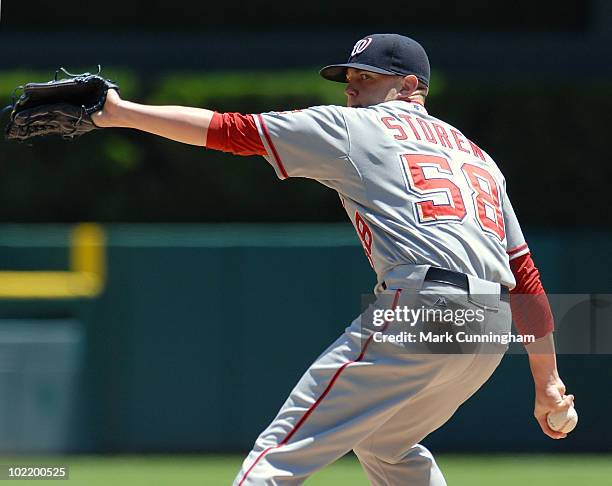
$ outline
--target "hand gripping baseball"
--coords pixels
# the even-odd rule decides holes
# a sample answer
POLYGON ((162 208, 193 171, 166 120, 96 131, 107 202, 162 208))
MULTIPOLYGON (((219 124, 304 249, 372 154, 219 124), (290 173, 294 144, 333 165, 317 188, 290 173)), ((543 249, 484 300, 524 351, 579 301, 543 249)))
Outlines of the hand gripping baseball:
POLYGON ((567 433, 552 429, 547 420, 549 414, 566 414, 571 407, 572 409, 574 402, 574 396, 565 394, 566 390, 562 380, 558 379, 541 388, 536 388, 534 415, 544 433, 550 437, 556 439, 561 439, 566 437, 567 433))

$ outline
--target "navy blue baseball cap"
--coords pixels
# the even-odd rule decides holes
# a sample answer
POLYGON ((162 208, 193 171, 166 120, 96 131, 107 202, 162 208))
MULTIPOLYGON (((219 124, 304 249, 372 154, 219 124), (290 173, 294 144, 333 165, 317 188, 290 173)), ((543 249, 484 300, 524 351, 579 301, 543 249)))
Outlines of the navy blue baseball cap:
POLYGON ((320 70, 321 76, 329 80, 339 82, 347 82, 346 77, 347 68, 353 68, 381 74, 394 75, 415 75, 419 81, 428 86, 430 78, 430 64, 424 48, 416 41, 408 37, 396 34, 373 34, 365 37, 355 44, 347 63, 327 66, 320 70))

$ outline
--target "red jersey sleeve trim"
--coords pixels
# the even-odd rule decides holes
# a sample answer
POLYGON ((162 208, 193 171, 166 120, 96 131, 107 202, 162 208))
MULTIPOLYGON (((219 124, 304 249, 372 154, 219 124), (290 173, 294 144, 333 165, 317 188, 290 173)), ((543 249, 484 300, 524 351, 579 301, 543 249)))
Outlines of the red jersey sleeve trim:
POLYGON ((525 242, 524 244, 516 246, 506 251, 509 256, 509 259, 512 260, 519 257, 529 253, 529 249, 527 244, 525 242))
POLYGON ((257 114, 257 119, 266 142, 269 147, 275 162, 283 179, 289 178, 289 176, 275 147, 270 135, 269 131, 261 114, 257 114))
POLYGON ((511 291, 510 301, 513 320, 520 335, 534 335, 536 339, 546 335, 554 330, 554 320, 547 296, 541 282, 539 273, 527 248, 527 253, 511 259, 510 266, 516 281, 516 285, 511 291))

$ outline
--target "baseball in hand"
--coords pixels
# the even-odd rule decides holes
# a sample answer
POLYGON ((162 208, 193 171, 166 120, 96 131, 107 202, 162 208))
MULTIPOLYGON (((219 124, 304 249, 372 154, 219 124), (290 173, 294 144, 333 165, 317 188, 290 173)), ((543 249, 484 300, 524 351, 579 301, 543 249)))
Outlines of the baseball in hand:
POLYGON ((564 433, 568 433, 572 431, 576 426, 578 421, 578 415, 574 407, 572 406, 567 410, 559 412, 551 413, 547 415, 547 422, 550 428, 555 431, 564 433))

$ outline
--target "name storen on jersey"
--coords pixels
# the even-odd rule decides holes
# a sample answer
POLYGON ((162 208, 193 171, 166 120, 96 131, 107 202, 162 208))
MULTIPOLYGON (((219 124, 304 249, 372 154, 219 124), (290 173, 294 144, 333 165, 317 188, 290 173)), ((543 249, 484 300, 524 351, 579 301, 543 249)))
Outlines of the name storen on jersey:
POLYGON ((507 251, 526 247, 524 238, 508 197, 504 177, 492 158, 454 127, 432 116, 419 104, 395 100, 364 108, 322 106, 288 112, 272 112, 254 116, 270 162, 280 178, 303 177, 315 179, 338 192, 344 207, 355 227, 368 258, 381 283, 391 269, 403 264, 426 264, 465 273, 513 287, 515 283, 507 251))

